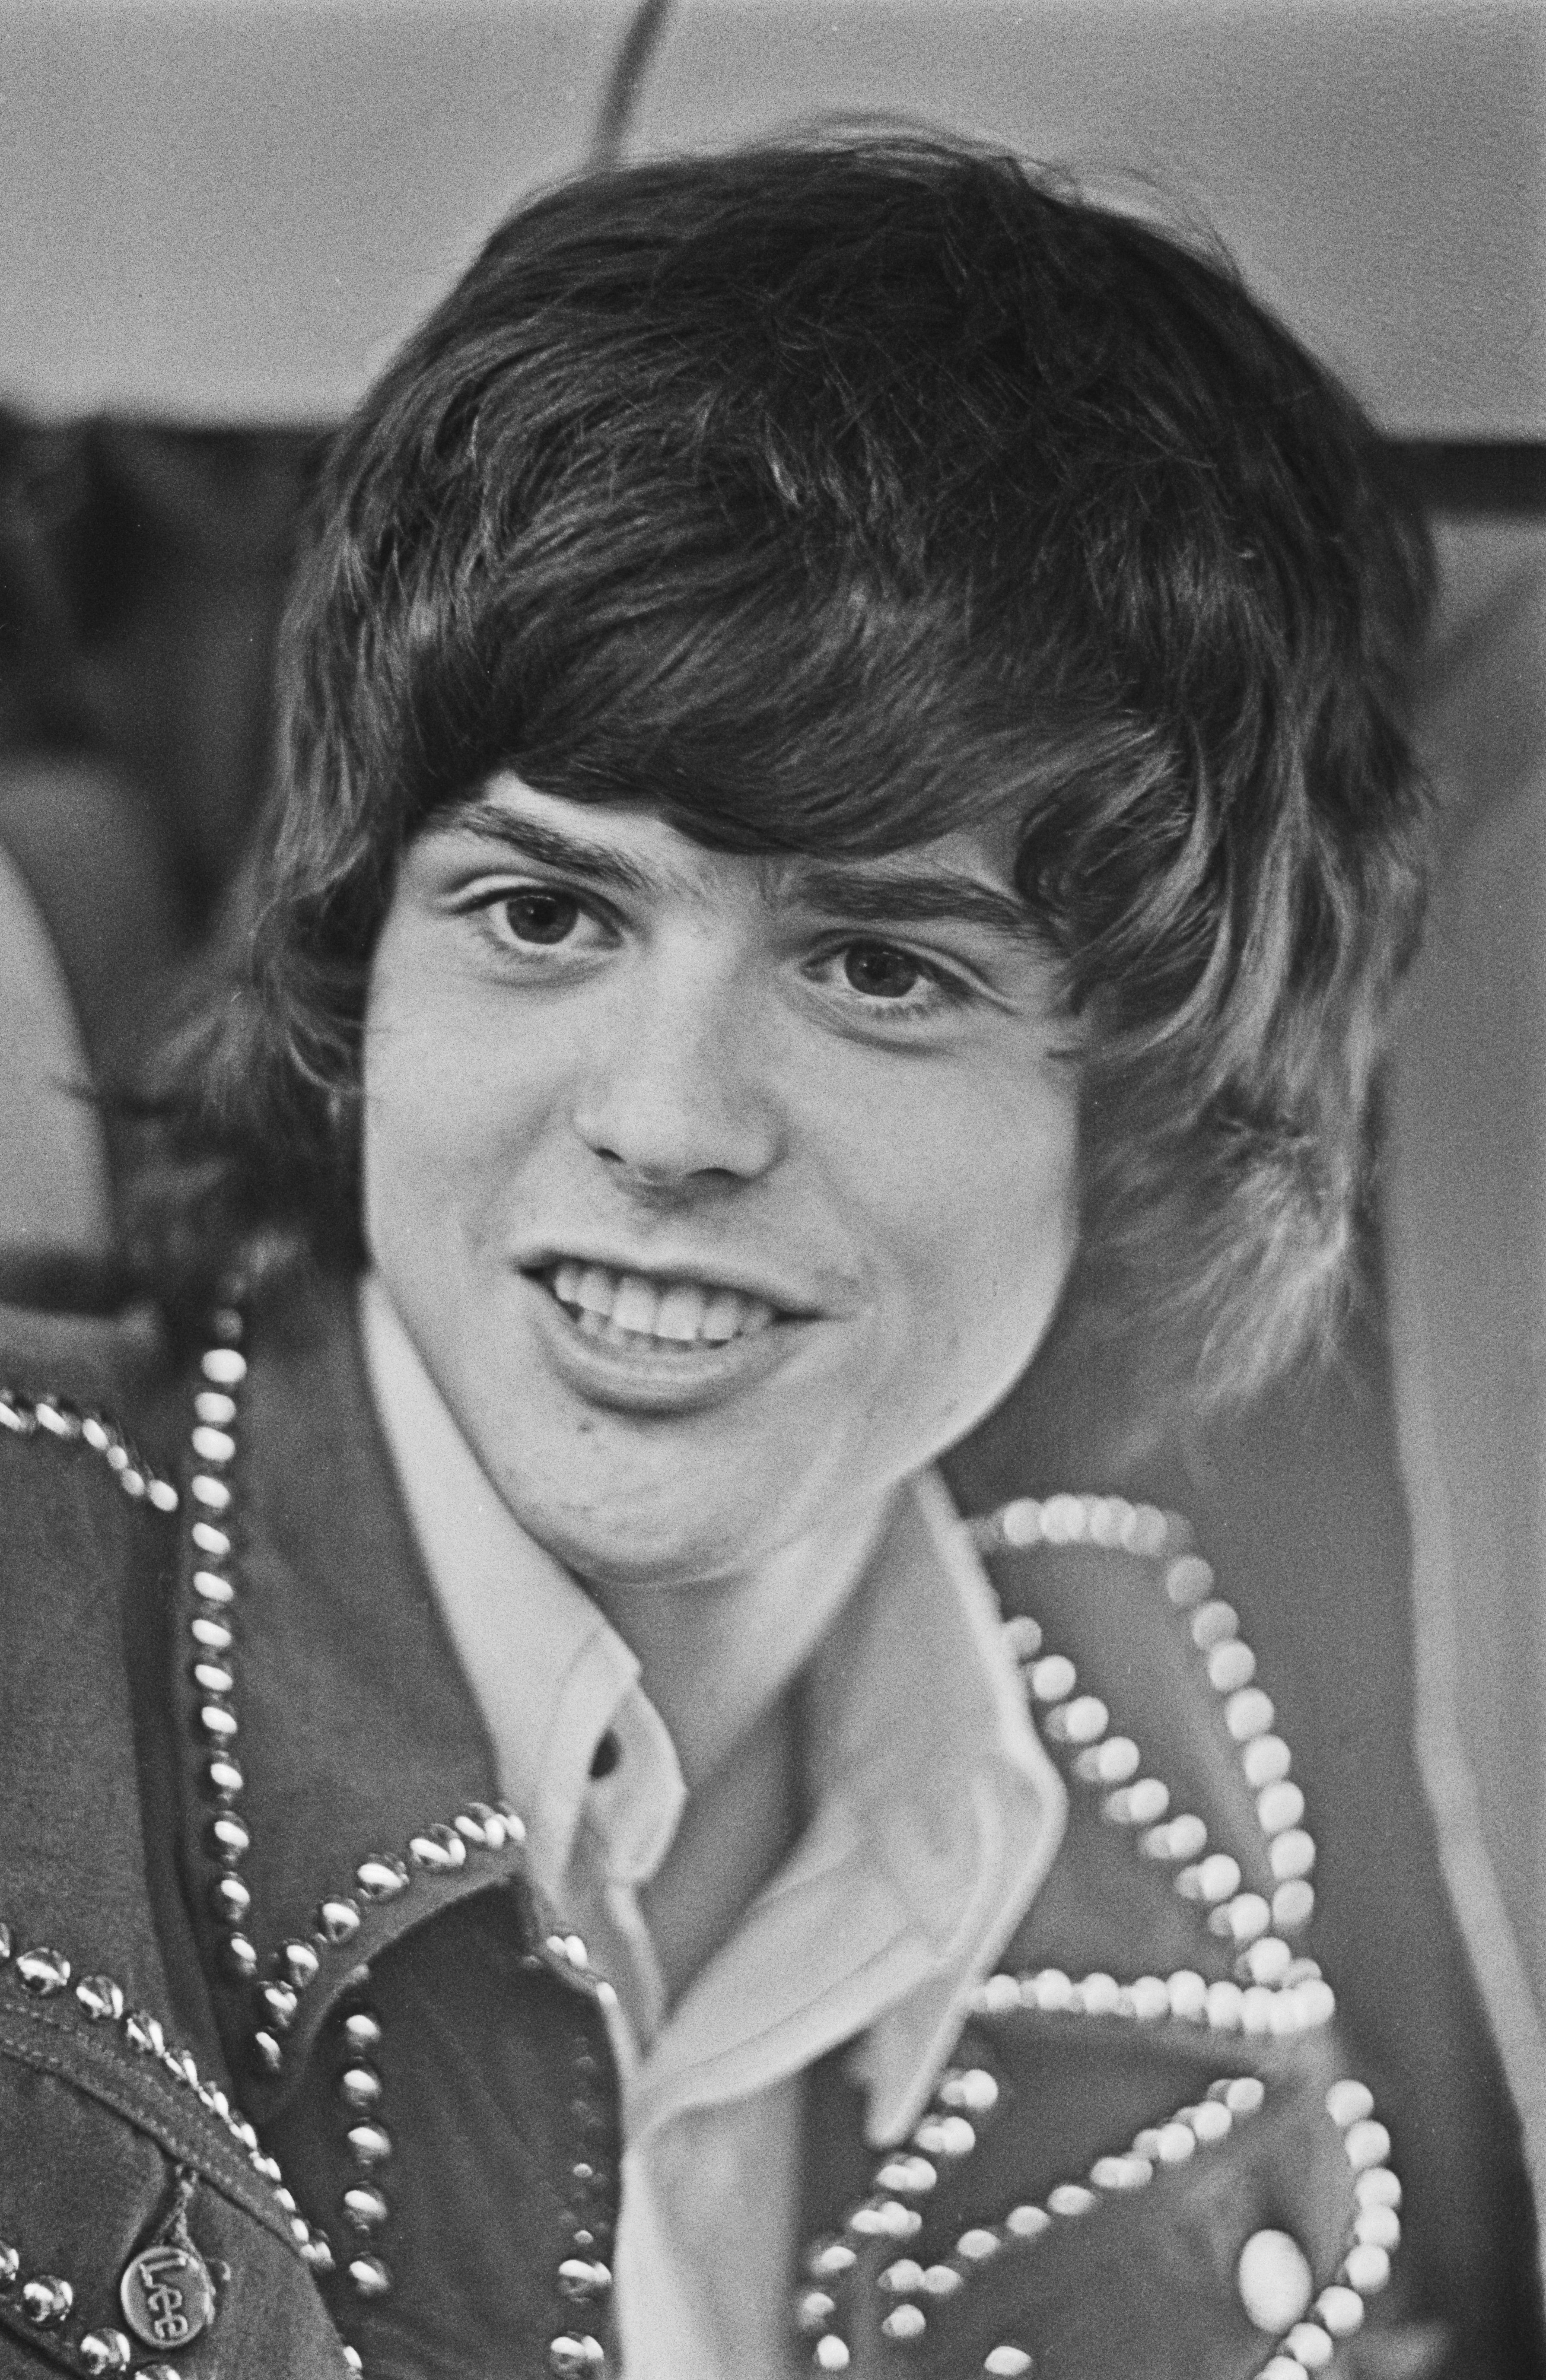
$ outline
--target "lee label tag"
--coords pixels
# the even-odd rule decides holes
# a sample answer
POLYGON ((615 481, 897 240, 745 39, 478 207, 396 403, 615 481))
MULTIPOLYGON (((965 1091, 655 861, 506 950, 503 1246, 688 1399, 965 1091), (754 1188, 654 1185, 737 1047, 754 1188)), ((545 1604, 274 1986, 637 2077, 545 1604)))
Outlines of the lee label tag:
POLYGON ((190 2343, 209 2325, 215 2313, 214 2289, 209 2270, 196 2250, 164 2240, 134 2256, 123 2273, 118 2292, 125 2319, 140 2340, 163 2350, 181 2348, 190 2343))

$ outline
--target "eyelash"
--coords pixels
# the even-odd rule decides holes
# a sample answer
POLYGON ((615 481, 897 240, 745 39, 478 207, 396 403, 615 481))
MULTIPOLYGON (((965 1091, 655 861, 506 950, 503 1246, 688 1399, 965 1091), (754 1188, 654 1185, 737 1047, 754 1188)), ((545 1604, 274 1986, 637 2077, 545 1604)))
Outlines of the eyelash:
MULTIPOLYGON (((943 1009, 968 1005, 974 997, 973 986, 960 975, 908 947, 875 932, 851 932, 817 953, 817 965, 834 964, 854 949, 869 947, 896 953, 916 969, 930 996, 921 1003, 907 995, 892 1000, 865 995, 848 985, 848 996, 860 1014, 884 1029, 902 1031, 934 1021, 943 1009)), ((462 914, 475 917, 479 929, 502 956, 564 950, 565 942, 546 944, 520 941, 501 933, 494 920, 504 906, 524 895, 545 895, 574 901, 581 916, 615 933, 623 922, 594 896, 560 883, 533 882, 504 886, 466 902, 462 914)))

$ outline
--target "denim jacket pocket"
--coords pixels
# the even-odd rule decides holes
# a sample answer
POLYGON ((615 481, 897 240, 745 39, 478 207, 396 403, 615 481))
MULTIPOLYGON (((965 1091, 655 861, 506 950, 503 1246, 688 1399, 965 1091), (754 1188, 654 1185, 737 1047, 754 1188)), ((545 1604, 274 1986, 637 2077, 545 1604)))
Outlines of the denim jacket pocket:
POLYGON ((78 2374, 159 2372, 197 2380, 338 2380, 351 2369, 313 2282, 281 2180, 219 2087, 200 2076, 192 2058, 169 2044, 155 2019, 106 2003, 104 2023, 79 2016, 73 1993, 29 2002, 7 1977, 0 1991, 0 2380, 58 2370, 78 2374))

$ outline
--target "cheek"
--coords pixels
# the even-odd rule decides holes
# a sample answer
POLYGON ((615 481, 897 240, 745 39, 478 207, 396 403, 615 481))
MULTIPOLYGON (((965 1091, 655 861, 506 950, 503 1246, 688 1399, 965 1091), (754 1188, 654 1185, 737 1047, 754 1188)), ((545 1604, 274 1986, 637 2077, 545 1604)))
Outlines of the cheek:
POLYGON ((514 1153, 530 1124, 533 1098, 510 1082, 514 1054, 507 1039, 459 993, 454 978, 412 965, 413 951, 385 941, 373 975, 367 1008, 362 1053, 362 1164, 366 1241, 379 1257, 383 1240, 474 1228, 473 1219, 509 1177, 514 1153))
POLYGON ((952 1398, 993 1399, 1019 1373, 1045 1331, 1072 1260, 1077 1234, 1077 1129, 1075 1099, 1070 1086, 1037 1079, 1029 1087, 1011 1081, 991 1095, 958 1103, 921 1101, 907 1140, 911 1161, 889 1172, 889 1236, 897 1257, 897 1297, 926 1355, 950 1375, 952 1398))

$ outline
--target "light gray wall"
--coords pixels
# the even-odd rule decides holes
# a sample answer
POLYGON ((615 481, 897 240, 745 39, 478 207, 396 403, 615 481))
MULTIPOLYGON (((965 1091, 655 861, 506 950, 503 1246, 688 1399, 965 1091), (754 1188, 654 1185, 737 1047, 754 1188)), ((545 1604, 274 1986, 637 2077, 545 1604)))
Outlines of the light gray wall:
POLYGON ((1392 431, 1453 437, 1546 435, 1546 8, 1433 0, 686 0, 646 92, 639 140, 665 146, 754 134, 823 108, 914 110, 1036 156, 1149 174, 1223 230, 1253 281, 1318 349, 1341 366, 1392 431))
POLYGON ((1382 1202, 1398 1420, 1414 1537, 1418 1742, 1454 1892, 1526 2119, 1540 2186, 1546 2196, 1546 524, 1476 520, 1443 528, 1444 605, 1429 674, 1423 755, 1443 808, 1446 847, 1425 948, 1414 973, 1389 1091, 1382 1202))
MULTIPOLYGON (((0 395, 55 413, 97 407, 195 419, 310 420, 337 414, 510 200, 580 161, 631 0, 0 0, 0 395)), ((1152 172, 1214 217, 1260 285, 1354 379, 1392 430, 1451 436, 1546 436, 1546 10, 1535 0, 681 0, 647 88, 637 146, 714 143, 834 106, 911 110, 1045 154, 1152 172)))

